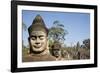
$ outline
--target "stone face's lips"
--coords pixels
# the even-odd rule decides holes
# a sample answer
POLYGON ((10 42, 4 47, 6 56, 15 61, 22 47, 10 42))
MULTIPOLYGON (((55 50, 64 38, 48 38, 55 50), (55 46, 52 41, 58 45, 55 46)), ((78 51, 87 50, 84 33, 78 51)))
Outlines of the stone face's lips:
POLYGON ((41 46, 34 45, 35 48, 40 48, 42 46, 40 45, 41 46))

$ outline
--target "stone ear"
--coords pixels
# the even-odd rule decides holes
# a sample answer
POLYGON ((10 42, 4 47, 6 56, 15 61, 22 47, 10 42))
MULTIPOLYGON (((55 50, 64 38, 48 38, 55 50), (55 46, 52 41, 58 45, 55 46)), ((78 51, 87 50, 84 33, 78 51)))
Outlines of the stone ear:
POLYGON ((32 53, 32 49, 30 41, 30 37, 28 37, 29 46, 30 46, 29 51, 30 55, 32 53))

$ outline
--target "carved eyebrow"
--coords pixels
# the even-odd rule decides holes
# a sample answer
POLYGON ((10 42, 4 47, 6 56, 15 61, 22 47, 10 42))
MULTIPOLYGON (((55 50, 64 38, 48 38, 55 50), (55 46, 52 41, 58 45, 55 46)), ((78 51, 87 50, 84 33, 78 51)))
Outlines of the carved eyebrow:
POLYGON ((39 35, 39 37, 44 37, 44 35, 39 35))
POLYGON ((39 37, 40 38, 45 36, 43 35, 31 35, 30 38, 35 37, 35 38, 39 37))
POLYGON ((36 38, 38 36, 33 35, 29 37, 35 37, 36 38))

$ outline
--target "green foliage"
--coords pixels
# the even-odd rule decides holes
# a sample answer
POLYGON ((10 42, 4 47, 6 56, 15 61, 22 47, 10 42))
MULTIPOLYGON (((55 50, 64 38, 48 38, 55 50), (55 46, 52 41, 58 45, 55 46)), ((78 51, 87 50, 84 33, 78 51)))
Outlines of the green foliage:
POLYGON ((48 41, 49 45, 48 44, 49 48, 51 48, 51 47, 54 43, 54 41, 49 39, 48 41))
POLYGON ((60 23, 60 22, 56 20, 56 21, 53 22, 53 26, 49 29, 49 36, 48 34, 49 38, 50 39, 51 39, 55 41, 64 41, 65 39, 65 35, 69 33, 64 29, 64 25, 60 23))
POLYGON ((22 26, 23 30, 25 30, 26 32, 27 28, 27 27, 25 23, 23 22, 22 21, 22 26))
POLYGON ((77 42, 76 47, 78 50, 80 48, 80 44, 81 43, 77 42))
POLYGON ((28 55, 29 51, 29 48, 23 48, 22 51, 22 56, 24 56, 28 55))
MULTIPOLYGON (((27 27, 25 23, 23 21, 22 24, 23 33, 27 31, 27 27)), ((25 48, 26 48, 26 45, 24 44, 25 40, 23 37, 22 43, 22 47, 25 48)))
POLYGON ((53 26, 49 29, 48 39, 49 37, 49 46, 50 50, 51 48, 55 43, 56 42, 60 43, 60 46, 62 41, 63 43, 65 39, 65 35, 69 33, 64 29, 64 25, 62 24, 57 20, 53 22, 53 26))

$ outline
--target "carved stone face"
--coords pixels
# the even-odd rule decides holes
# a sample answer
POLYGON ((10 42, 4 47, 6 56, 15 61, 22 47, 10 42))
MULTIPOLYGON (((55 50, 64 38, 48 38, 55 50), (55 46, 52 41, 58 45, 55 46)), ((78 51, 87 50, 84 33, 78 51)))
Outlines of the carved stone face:
POLYGON ((60 56, 61 56, 61 51, 58 49, 53 49, 52 51, 54 56, 57 58, 60 56))
POLYGON ((52 46, 52 52, 53 56, 55 56, 57 58, 61 56, 61 44, 60 46, 59 42, 54 42, 54 44, 52 46))
POLYGON ((33 31, 31 35, 30 34, 30 39, 29 40, 31 48, 33 52, 39 53, 43 52, 46 48, 47 44, 47 36, 45 32, 41 31, 33 31))

